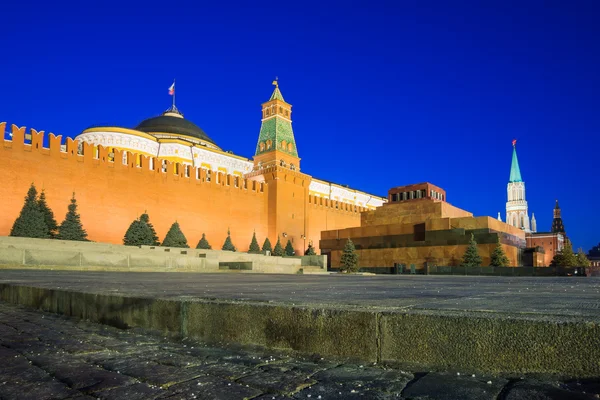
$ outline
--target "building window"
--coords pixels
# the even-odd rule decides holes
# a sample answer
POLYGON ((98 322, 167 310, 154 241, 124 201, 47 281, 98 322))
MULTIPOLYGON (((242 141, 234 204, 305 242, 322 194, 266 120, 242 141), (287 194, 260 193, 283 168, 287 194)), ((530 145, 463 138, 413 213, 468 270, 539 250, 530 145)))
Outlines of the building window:
POLYGON ((265 144, 266 143, 262 142, 260 144, 260 151, 264 151, 265 149, 265 144))

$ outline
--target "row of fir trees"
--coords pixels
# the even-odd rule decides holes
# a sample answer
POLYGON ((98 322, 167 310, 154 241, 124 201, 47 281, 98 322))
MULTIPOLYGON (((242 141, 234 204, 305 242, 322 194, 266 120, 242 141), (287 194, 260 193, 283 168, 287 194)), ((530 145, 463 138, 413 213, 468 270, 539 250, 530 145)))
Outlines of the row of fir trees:
MULTIPOLYGON (((580 249, 576 255, 573 253, 572 244, 567 240, 563 250, 555 255, 550 266, 575 267, 581 266, 586 267, 590 265, 590 263, 582 249, 580 249)), ((477 242, 476 242, 473 234, 471 234, 471 238, 468 246, 463 258, 462 266, 473 267, 481 266, 482 260, 477 249, 477 242)), ((490 266, 499 267, 504 267, 509 266, 509 261, 498 239, 497 245, 491 255, 490 266)))
POLYGON ((45 192, 43 189, 38 197, 38 192, 34 184, 32 183, 27 193, 22 210, 13 225, 10 232, 10 236, 48 239, 53 239, 83 241, 87 241, 87 233, 82 225, 80 216, 77 211, 77 204, 74 193, 68 206, 68 210, 63 221, 59 226, 56 221, 53 212, 47 204, 45 192))
MULTIPOLYGON (((148 213, 144 213, 137 219, 132 222, 127 230, 123 239, 123 245, 138 246, 143 245, 188 248, 190 247, 184 234, 182 231, 178 222, 173 223, 162 242, 159 242, 156 232, 153 226, 150 222, 148 213)), ((254 232, 250 245, 248 253, 255 254, 270 254, 276 256, 293 256, 295 253, 292 243, 289 239, 284 249, 279 238, 274 248, 272 246, 270 240, 266 238, 261 249, 254 232)), ((230 231, 228 230, 226 238, 220 250, 236 252, 237 250, 231 239, 230 231)), ((206 236, 204 232, 195 249, 213 249, 206 238, 206 236)), ((314 247, 310 243, 305 253, 307 255, 316 255, 314 247)))

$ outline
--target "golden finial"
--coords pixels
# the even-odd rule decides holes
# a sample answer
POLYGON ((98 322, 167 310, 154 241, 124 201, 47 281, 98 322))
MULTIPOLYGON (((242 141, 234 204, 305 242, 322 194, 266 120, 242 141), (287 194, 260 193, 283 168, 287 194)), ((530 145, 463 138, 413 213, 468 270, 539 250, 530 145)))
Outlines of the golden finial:
POLYGON ((278 88, 278 79, 277 75, 275 79, 272 83, 272 84, 278 88))

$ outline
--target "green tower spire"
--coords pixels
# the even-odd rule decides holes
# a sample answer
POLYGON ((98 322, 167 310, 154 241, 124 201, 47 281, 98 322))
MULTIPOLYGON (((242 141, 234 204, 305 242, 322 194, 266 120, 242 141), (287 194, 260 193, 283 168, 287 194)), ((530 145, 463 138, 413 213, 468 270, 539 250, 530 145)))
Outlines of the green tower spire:
POLYGON ((509 182, 522 182, 522 179, 519 166, 516 150, 516 140, 514 140, 513 143, 513 150, 511 168, 509 182))
POLYGON ((263 117, 258 141, 256 149, 255 156, 274 151, 279 151, 285 153, 294 157, 298 157, 297 149, 293 131, 291 124, 291 105, 285 101, 278 86, 278 79, 272 82, 275 88, 269 100, 262 104, 263 117))

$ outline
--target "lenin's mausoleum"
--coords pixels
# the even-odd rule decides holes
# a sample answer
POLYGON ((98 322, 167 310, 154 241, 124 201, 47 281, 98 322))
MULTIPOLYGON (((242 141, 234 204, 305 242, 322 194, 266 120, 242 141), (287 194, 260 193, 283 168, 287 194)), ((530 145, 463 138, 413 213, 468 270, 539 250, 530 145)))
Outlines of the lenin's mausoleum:
POLYGON ((498 239, 502 244, 512 266, 522 265, 521 255, 525 245, 525 231, 489 217, 477 217, 446 202, 444 190, 427 183, 390 189, 387 199, 311 177, 303 172, 292 126, 292 106, 284 100, 276 81, 275 88, 269 100, 262 104, 262 122, 253 161, 225 151, 199 127, 185 118, 174 105, 161 115, 143 121, 134 129, 112 126, 93 127, 85 130, 73 139, 49 134, 48 147, 44 146, 44 132, 0 124, 0 171, 4 179, 0 189, 0 236, 8 234, 23 205, 24 197, 31 183, 45 190, 48 203, 58 219, 62 218, 74 191, 76 195, 82 222, 90 240, 120 244, 130 223, 147 211, 161 240, 173 222, 179 223, 191 246, 196 244, 204 232, 214 248, 220 248, 230 229, 232 241, 239 251, 247 251, 254 231, 260 244, 267 236, 273 245, 280 237, 283 245, 290 239, 297 255, 303 253, 311 241, 324 254, 329 254, 333 268, 338 266, 341 249, 348 236, 356 242, 361 267, 391 267, 400 263, 421 268, 426 264, 450 265, 459 261, 473 232, 479 244, 478 248, 485 266, 498 239))

